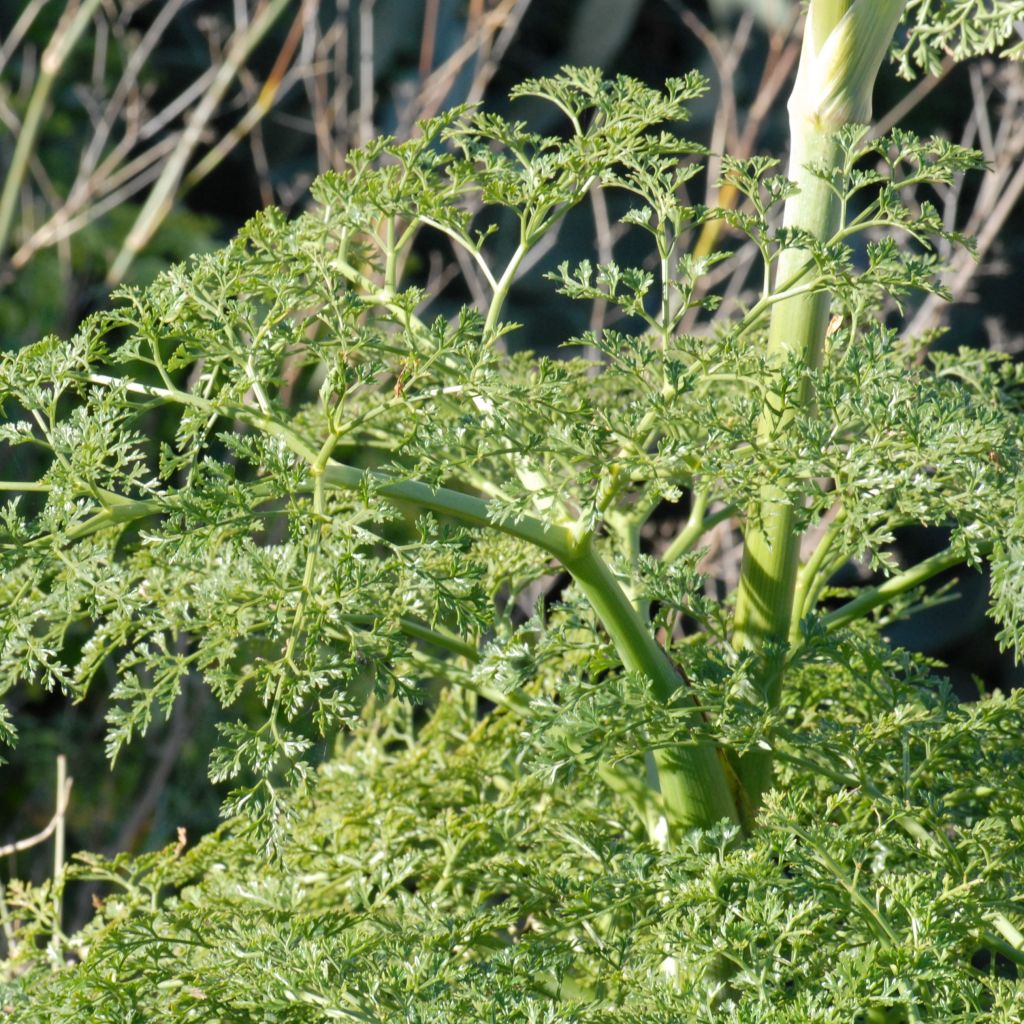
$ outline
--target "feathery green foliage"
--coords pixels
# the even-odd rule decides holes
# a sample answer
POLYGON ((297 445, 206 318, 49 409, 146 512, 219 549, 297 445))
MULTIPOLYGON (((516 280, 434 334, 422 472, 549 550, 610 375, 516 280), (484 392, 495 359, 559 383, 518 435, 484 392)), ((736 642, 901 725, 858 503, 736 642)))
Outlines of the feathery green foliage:
POLYGON ((567 127, 557 138, 473 109, 448 112, 407 143, 378 139, 314 185, 312 209, 291 222, 273 210, 258 215, 227 248, 171 270, 146 289, 123 289, 69 341, 51 337, 0 362, 1 442, 40 448, 50 461, 38 481, 9 481, 0 537, 2 689, 33 681, 81 698, 103 666, 117 666, 108 740, 111 757, 174 704, 184 679, 198 674, 226 707, 255 694, 266 715, 225 724, 210 777, 232 783, 224 828, 195 847, 108 862, 87 856, 45 888, 10 887, 11 951, 0 996, 12 1021, 728 1021, 1021 1020, 1024 912, 1019 889, 1024 808, 1019 694, 957 707, 935 666, 887 645, 884 621, 910 611, 932 577, 955 566, 992 563, 994 612, 1010 645, 1024 630, 1023 373, 1004 356, 970 350, 934 356, 890 325, 891 301, 942 288, 934 241, 957 238, 919 192, 981 166, 977 153, 898 130, 877 141, 856 125, 834 133, 835 162, 810 169, 835 200, 839 226, 825 239, 778 222, 796 188, 768 158, 725 162, 723 176, 750 200, 739 211, 687 205, 680 187, 700 169, 701 149, 677 133, 704 82, 693 74, 654 89, 572 68, 516 90, 558 105, 567 127), (564 359, 506 353, 516 329, 502 311, 524 259, 595 186, 629 196, 627 222, 651 254, 641 265, 564 265, 548 275, 568 302, 603 300, 622 314, 615 327, 566 341, 564 359), (735 644, 732 600, 711 601, 702 583, 703 548, 714 524, 748 509, 745 530, 759 529, 765 480, 789 506, 796 538, 818 538, 796 569, 788 637, 766 638, 779 692, 766 702, 763 652, 735 644), (465 251, 491 287, 489 306, 426 319, 413 271, 420 231, 442 232, 465 251), (686 233, 715 217, 754 241, 763 261, 763 289, 733 317, 706 277, 729 253, 689 256, 686 233), (772 309, 799 295, 830 296, 832 320, 818 359, 776 358, 765 350, 772 309), (53 914, 65 885, 78 878, 102 879, 111 891, 85 930, 66 937, 53 914), (894 564, 893 532, 910 523, 946 527, 949 549, 917 567, 894 564), (849 592, 829 586, 837 568, 856 556, 869 561, 885 581, 849 592), (684 501, 688 519, 664 549, 649 544, 646 524, 684 501), (749 755, 772 759, 775 785, 763 798, 744 787, 749 755), (783 427, 765 433, 762 409, 773 395, 786 399, 783 427), (805 255, 793 280, 774 273, 794 249, 805 255), (555 576, 565 585, 541 602, 536 585, 555 576), (312 768, 325 741, 335 756, 312 768))
POLYGON ((983 0, 908 0, 906 7, 908 26, 907 37, 894 50, 903 77, 913 77, 914 69, 927 73, 936 73, 944 54, 949 53, 957 60, 997 52, 1002 56, 1017 59, 1024 57, 1024 36, 1020 28, 1024 5, 1020 0, 1000 0, 994 3, 983 0))

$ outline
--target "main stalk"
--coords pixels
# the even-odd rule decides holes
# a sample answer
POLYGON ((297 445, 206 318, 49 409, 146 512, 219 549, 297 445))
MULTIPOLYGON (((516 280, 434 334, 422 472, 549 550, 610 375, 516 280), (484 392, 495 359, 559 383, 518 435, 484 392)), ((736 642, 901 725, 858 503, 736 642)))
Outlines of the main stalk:
MULTIPOLYGON (((795 87, 788 104, 791 138, 789 176, 800 189, 785 205, 784 224, 809 234, 817 241, 828 242, 839 228, 840 201, 823 177, 843 160, 837 133, 848 123, 865 123, 870 119, 873 85, 905 5, 905 0, 811 0, 795 87)), ((796 509, 782 482, 765 484, 754 507, 748 511, 744 556, 735 612, 735 646, 757 651, 761 698, 771 707, 780 700, 786 643, 790 632, 801 536, 795 526, 796 509)), ((787 375, 820 365, 832 296, 821 291, 788 298, 772 306, 767 352, 778 373, 787 375)), ((806 409, 812 399, 805 376, 795 389, 777 386, 768 390, 757 431, 764 444, 785 432, 798 409, 806 409)), ((748 755, 740 763, 740 777, 755 808, 772 779, 772 759, 769 751, 748 755)), ((783 250, 776 264, 775 288, 783 288, 809 273, 811 254, 801 247, 783 250)))

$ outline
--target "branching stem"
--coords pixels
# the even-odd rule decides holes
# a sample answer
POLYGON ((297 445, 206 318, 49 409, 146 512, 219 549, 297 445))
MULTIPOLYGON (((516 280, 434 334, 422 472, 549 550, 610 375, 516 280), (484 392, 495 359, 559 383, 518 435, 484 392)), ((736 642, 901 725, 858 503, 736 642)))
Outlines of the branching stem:
MULTIPOLYGON (((895 598, 919 586, 938 575, 968 561, 969 555, 962 550, 948 549, 926 559, 903 572, 891 577, 877 586, 865 589, 855 598, 823 617, 822 622, 830 630, 839 628, 864 617, 872 611, 890 602, 895 598)), ((992 543, 985 543, 978 546, 976 554, 981 557, 991 552, 992 543)))
MULTIPOLYGON (((797 81, 789 102, 791 145, 789 174, 799 191, 785 202, 785 227, 805 232, 822 244, 833 238, 841 228, 842 203, 827 174, 843 170, 846 165, 838 133, 845 123, 867 119, 875 76, 895 30, 902 4, 896 0, 880 2, 877 19, 868 6, 856 7, 852 0, 811 0, 797 81)), ((793 636, 797 573, 801 538, 796 526, 796 507, 783 479, 764 484, 757 502, 748 514, 743 562, 736 603, 734 644, 760 653, 760 697, 771 707, 780 700, 786 645, 793 636)), ((758 429, 759 443, 768 446, 785 433, 797 412, 809 408, 812 399, 807 371, 820 365, 830 306, 830 294, 819 289, 778 299, 778 290, 813 266, 810 252, 799 247, 784 248, 778 260, 768 339, 768 355, 777 368, 777 387, 766 396, 758 429)), ((739 773, 756 807, 772 780, 771 756, 758 751, 742 759, 739 773)))

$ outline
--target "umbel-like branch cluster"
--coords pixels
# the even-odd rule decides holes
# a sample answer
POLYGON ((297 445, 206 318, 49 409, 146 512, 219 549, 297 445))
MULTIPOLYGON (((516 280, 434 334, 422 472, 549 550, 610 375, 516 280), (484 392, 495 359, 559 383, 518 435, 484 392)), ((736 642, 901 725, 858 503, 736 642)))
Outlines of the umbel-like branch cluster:
POLYGON ((49 893, 17 888, 9 895, 23 924, 4 996, 17 1020, 501 1021, 840 1020, 897 1006, 1015 1020, 1022 960, 1019 852, 1024 811, 1018 696, 957 708, 923 661, 887 648, 880 618, 905 611, 939 571, 991 560, 995 614, 1010 645, 1024 629, 1021 367, 976 349, 932 356, 889 324, 891 299, 941 287, 930 243, 953 236, 917 192, 979 166, 978 156, 941 140, 841 130, 836 165, 812 170, 837 199, 840 226, 824 242, 777 223, 794 187, 768 159, 725 163, 725 178, 748 199, 738 210, 706 208, 681 199, 703 153, 675 131, 706 84, 694 74, 654 91, 633 80, 572 69, 516 90, 560 107, 566 131, 547 138, 491 114, 459 110, 424 124, 413 142, 376 141, 315 185, 311 210, 294 220, 264 211, 227 248, 171 270, 146 289, 123 289, 70 340, 50 338, 0 362, 9 502, 0 523, 0 686, 41 683, 79 698, 112 665, 110 755, 172 707, 185 680, 200 678, 224 705, 242 708, 211 758, 211 778, 232 783, 226 830, 189 852, 80 864, 71 874, 108 880, 115 891, 83 934, 62 937, 49 893), (768 642, 771 664, 785 664, 778 700, 766 700, 765 651, 734 646, 732 604, 707 599, 699 570, 708 530, 744 509, 750 531, 766 480, 792 508, 794 530, 821 538, 798 568, 791 633, 768 642), (535 357, 502 312, 525 260, 595 188, 604 188, 650 256, 634 265, 564 266, 549 275, 567 302, 602 300, 620 314, 613 328, 566 340, 556 356, 535 357), (706 275, 731 253, 689 256, 692 234, 716 218, 757 244, 764 286, 746 305, 724 307, 706 275), (832 295, 832 320, 820 362, 768 358, 765 342, 773 307, 798 295, 832 295), (464 250, 490 289, 484 308, 456 307, 415 285, 420 240, 432 232, 464 250), (894 564, 893 531, 912 523, 946 527, 950 548, 921 567, 894 564), (851 593, 828 585, 850 557, 867 559, 887 580, 851 593), (763 803, 744 783, 744 758, 769 751, 776 781, 763 803), (644 529, 653 516, 684 508, 689 518, 665 549, 651 549, 644 529), (763 430, 766 396, 800 395, 776 431, 763 430), (52 974, 36 948, 39 936, 83 963, 52 974), (559 573, 558 596, 521 611, 537 581, 559 573), (339 758, 314 772, 309 752, 324 736, 337 744, 339 758), (798 274, 772 283, 781 255, 807 253, 798 274))

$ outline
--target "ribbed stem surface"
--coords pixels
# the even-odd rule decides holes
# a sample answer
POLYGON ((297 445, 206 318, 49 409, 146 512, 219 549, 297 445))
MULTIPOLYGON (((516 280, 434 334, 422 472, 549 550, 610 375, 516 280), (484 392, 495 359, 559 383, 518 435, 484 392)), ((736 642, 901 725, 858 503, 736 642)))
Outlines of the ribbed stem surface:
MULTIPOLYGON (((791 139, 790 178, 798 184, 800 192, 786 202, 785 226, 806 232, 819 242, 827 242, 839 228, 840 200, 825 181, 809 169, 812 165, 826 172, 839 166, 843 158, 835 133, 850 120, 868 120, 873 83, 904 6, 903 0, 811 0, 796 84, 789 103, 791 139)), ((735 617, 735 646, 760 652, 759 679, 761 697, 770 707, 779 703, 786 644, 790 634, 801 537, 795 528, 796 498, 784 479, 767 482, 749 513, 735 617)), ((821 292, 793 297, 773 305, 767 350, 771 361, 784 377, 819 365, 829 317, 830 294, 821 292)), ((766 445, 785 432, 796 411, 812 401, 805 378, 795 387, 769 390, 758 427, 759 443, 766 445)), ((741 759, 740 777, 755 809, 772 780, 772 758, 766 750, 741 759)), ((797 278, 810 260, 808 251, 794 248, 783 251, 776 266, 776 286, 797 278)))

